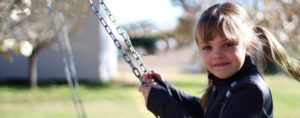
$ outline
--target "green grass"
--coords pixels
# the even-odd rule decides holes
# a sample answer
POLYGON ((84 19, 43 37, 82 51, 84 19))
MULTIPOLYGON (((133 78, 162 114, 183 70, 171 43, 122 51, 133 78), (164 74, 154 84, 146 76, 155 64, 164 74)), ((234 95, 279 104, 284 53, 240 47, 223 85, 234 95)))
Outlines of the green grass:
MULTIPOLYGON (((35 90, 30 90, 26 88, 18 86, 0 86, 0 118, 76 118, 77 116, 76 110, 73 103, 71 91, 67 85, 51 85, 41 87, 35 90)), ((88 118, 153 118, 153 116, 145 107, 142 95, 138 91, 138 83, 122 83, 115 82, 107 84, 89 86, 87 85, 81 85, 80 88, 81 97, 82 97, 86 113, 88 118)), ((296 82, 295 80, 287 79, 283 76, 266 76, 266 80, 272 91, 274 103, 274 114, 276 118, 295 118, 300 116, 300 83, 296 82)), ((174 75, 170 76, 167 76, 168 80, 175 84, 179 88, 188 93, 193 95, 200 96, 206 84, 205 75, 191 74, 182 74, 174 75)))
POLYGON ((275 111, 275 117, 282 118, 298 118, 300 115, 300 101, 299 103, 300 97, 300 83, 296 81, 283 76, 268 76, 267 78, 268 80, 267 81, 272 91, 274 105, 275 111))

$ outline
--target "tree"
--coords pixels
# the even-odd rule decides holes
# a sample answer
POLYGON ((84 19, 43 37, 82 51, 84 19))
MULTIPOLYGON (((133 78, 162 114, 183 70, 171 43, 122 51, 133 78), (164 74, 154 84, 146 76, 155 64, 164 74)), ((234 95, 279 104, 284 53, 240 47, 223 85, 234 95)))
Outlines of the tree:
POLYGON ((190 0, 172 0, 172 2, 174 5, 179 6, 183 9, 184 13, 178 20, 179 20, 179 22, 173 33, 173 37, 181 44, 185 45, 186 44, 190 44, 194 39, 193 32, 193 28, 195 23, 197 11, 198 13, 201 9, 202 8, 201 3, 200 1, 190 0))
POLYGON ((285 46, 288 52, 292 54, 294 56, 299 59, 300 57, 299 53, 300 49, 299 45, 300 43, 300 23, 299 18, 300 20, 300 15, 299 10, 300 12, 299 4, 300 6, 300 1, 298 0, 281 0, 275 1, 265 0, 263 9, 258 10, 262 13, 256 15, 257 19, 257 24, 262 25, 272 29, 273 34, 276 34, 277 39, 279 39, 285 46))
POLYGON ((7 40, 15 40, 15 45, 10 47, 22 52, 22 42, 27 42, 25 46, 25 53, 27 50, 27 55, 29 59, 29 72, 30 84, 31 88, 35 88, 37 85, 37 56, 41 50, 57 41, 59 37, 58 34, 66 24, 68 27, 70 32, 75 31, 79 27, 80 23, 79 22, 85 18, 89 14, 85 15, 84 13, 91 13, 86 11, 90 9, 88 5, 82 5, 84 1, 78 1, 74 0, 68 1, 53 1, 53 4, 50 8, 48 4, 52 2, 51 0, 44 1, 36 0, 4 0, 0 2, 1 18, 0 22, 1 24, 0 41, 0 45, 3 49, 1 52, 7 59, 11 59, 11 57, 5 48, 4 48, 7 40), (69 22, 62 22, 61 19, 62 15, 69 22), (55 10, 56 13, 53 15, 49 14, 55 10), (53 22, 57 22, 56 26, 53 22))

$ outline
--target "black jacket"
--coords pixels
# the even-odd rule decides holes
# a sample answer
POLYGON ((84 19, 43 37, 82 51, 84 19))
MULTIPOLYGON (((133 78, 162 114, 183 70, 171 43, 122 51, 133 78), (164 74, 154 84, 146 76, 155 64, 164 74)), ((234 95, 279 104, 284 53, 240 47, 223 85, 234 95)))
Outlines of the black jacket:
POLYGON ((273 118, 273 105, 271 93, 268 87, 257 70, 256 66, 251 63, 250 57, 247 57, 244 64, 240 70, 235 74, 231 77, 226 79, 220 79, 210 73, 208 77, 213 81, 213 86, 209 93, 208 107, 205 109, 202 108, 200 104, 200 99, 196 97, 188 95, 180 91, 168 82, 164 82, 160 83, 164 87, 160 86, 156 87, 152 87, 150 91, 147 104, 147 108, 153 113, 161 118, 187 118, 191 117, 196 118, 273 118))

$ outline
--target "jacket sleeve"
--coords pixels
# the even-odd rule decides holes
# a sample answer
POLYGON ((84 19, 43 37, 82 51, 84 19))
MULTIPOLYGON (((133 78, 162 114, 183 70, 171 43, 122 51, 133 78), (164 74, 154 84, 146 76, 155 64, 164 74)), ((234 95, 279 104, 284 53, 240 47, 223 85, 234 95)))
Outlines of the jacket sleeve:
POLYGON ((263 94, 261 90, 256 86, 252 84, 248 84, 242 87, 239 87, 239 90, 235 91, 227 105, 223 113, 223 114, 222 118, 257 118, 261 116, 263 104, 263 94))
POLYGON ((162 118, 187 118, 191 117, 195 118, 199 118, 203 116, 203 111, 201 107, 199 99, 195 97, 191 96, 188 95, 182 92, 177 89, 172 85, 169 83, 164 82, 166 85, 167 89, 163 87, 159 86, 160 87, 152 87, 152 88, 149 94, 147 105, 148 110, 149 110, 156 115, 161 117, 162 118))
POLYGON ((165 82, 167 87, 168 87, 171 93, 173 98, 179 103, 188 114, 194 118, 199 118, 203 116, 204 111, 202 107, 201 108, 200 98, 186 94, 183 92, 179 90, 173 85, 171 83, 165 82))

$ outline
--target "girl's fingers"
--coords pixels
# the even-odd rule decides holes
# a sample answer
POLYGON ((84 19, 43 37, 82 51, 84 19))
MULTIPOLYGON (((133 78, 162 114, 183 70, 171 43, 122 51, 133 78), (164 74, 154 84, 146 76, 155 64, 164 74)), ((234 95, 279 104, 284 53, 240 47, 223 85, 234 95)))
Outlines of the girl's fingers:
POLYGON ((145 89, 144 91, 145 87, 144 89, 145 85, 144 87, 145 84, 142 85, 138 88, 139 92, 144 93, 145 89))
POLYGON ((144 98, 146 104, 147 104, 148 98, 151 88, 157 85, 157 84, 158 83, 154 82, 149 84, 144 84, 139 87, 138 90, 140 92, 141 92, 144 98))
POLYGON ((149 84, 150 83, 154 82, 153 78, 153 74, 150 72, 148 72, 142 75, 143 82, 144 81, 149 84))
POLYGON ((154 79, 145 79, 144 81, 148 84, 155 82, 154 79))
POLYGON ((155 82, 153 82, 149 84, 146 86, 153 87, 157 85, 157 83, 155 82))
POLYGON ((142 75, 142 78, 144 82, 148 85, 152 85, 155 81, 155 79, 162 80, 164 79, 162 79, 160 74, 155 72, 156 71, 152 70, 150 71, 149 71, 142 75))
POLYGON ((144 93, 142 94, 147 93, 148 94, 152 86, 153 87, 157 85, 157 84, 158 83, 154 82, 149 84, 144 84, 140 86, 138 90, 140 91, 138 92, 144 93))
POLYGON ((152 74, 148 72, 144 74, 143 73, 142 77, 144 80, 148 79, 152 79, 150 78, 152 75, 152 74))
POLYGON ((156 72, 153 70, 150 71, 154 78, 155 77, 156 79, 163 80, 160 74, 156 72))
POLYGON ((139 88, 139 92, 141 92, 144 98, 145 102, 146 105, 147 103, 149 94, 151 87, 149 87, 145 84, 141 85, 139 88))

